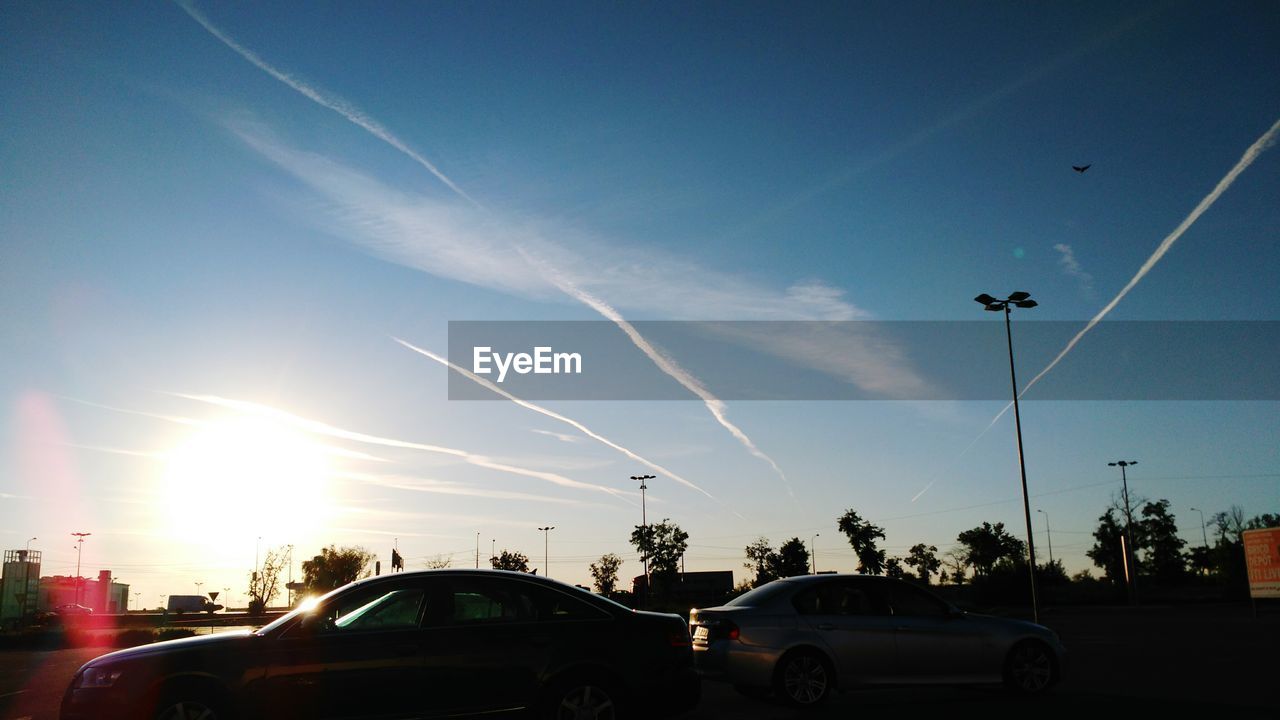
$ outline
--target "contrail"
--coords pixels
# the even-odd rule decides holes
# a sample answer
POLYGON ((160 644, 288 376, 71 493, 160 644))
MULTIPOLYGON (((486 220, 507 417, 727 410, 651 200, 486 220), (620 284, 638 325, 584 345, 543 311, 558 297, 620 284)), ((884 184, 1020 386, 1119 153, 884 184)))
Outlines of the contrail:
POLYGON ((1273 144, 1280 129, 1280 119, 1274 125, 1247 149, 1239 161, 1219 182, 1216 186, 1162 242, 1115 297, 1095 315, 1084 328, 1073 337, 1056 357, 1019 392, 1019 398, 1056 366, 1096 324, 1108 314, 1148 273, 1163 257, 1173 245, 1218 199, 1234 182, 1240 174, 1252 164, 1262 152, 1273 144))
MULTIPOLYGON (((1250 165, 1267 149, 1273 145, 1280 130, 1280 120, 1278 120, 1247 149, 1237 163, 1197 205, 1179 225, 1166 236, 1128 282, 1064 347, 1052 361, 1026 384, 1018 394, 1019 398, 1060 363, 1088 332, 1116 307, 1121 300, 1136 286, 1165 255, 1173 245, 1219 198, 1250 165)), ((963 456, 1012 406, 1010 402, 999 412, 979 435, 959 456, 963 456)), ((912 503, 927 491, 927 487, 913 498, 912 503)))
POLYGON ((479 467, 542 480, 566 487, 604 492, 630 503, 623 493, 608 487, 577 481, 555 473, 533 470, 498 462, 463 450, 370 435, 347 430, 297 416, 275 408, 250 402, 205 395, 196 395, 173 393, 174 396, 273 418, 309 432, 336 438, 382 446, 417 450, 454 456, 479 467))
POLYGON ((558 413, 522 399, 502 389, 492 382, 473 373, 428 350, 416 346, 402 339, 391 338, 406 348, 438 362, 491 391, 502 396, 520 406, 566 424, 595 440, 621 453, 627 457, 688 487, 701 493, 712 500, 717 499, 699 486, 664 467, 647 459, 591 430, 581 423, 558 413))
POLYGON ((337 113, 349 121, 365 130, 422 166, 459 196, 478 208, 483 209, 482 205, 471 197, 433 164, 380 124, 351 103, 331 93, 314 87, 276 68, 251 50, 243 46, 211 22, 188 0, 174 0, 176 4, 201 25, 212 35, 250 63, 314 102, 337 113))
POLYGON ((700 381, 665 354, 655 348, 615 309, 603 300, 576 286, 553 269, 518 248, 521 254, 533 265, 543 267, 552 283, 563 292, 586 305, 617 325, 638 348, 661 370, 699 398, 719 424, 727 430, 753 455, 769 464, 783 482, 789 494, 794 498, 794 492, 784 472, 772 458, 758 448, 743 431, 727 419, 724 403, 703 386, 700 381))
MULTIPOLYGON (((337 113, 410 158, 430 172, 459 196, 481 210, 486 209, 459 187, 432 163, 415 151, 375 120, 350 103, 332 94, 313 87, 278 69, 235 40, 216 26, 187 0, 173 0, 177 5, 222 43, 255 66, 314 102, 337 113)), ((758 448, 743 431, 727 419, 723 403, 712 395, 688 373, 653 349, 614 309, 585 292, 576 289, 570 290, 561 284, 561 289, 617 323, 639 348, 665 372, 701 398, 717 421, 745 446, 752 454, 768 463, 783 481, 789 492, 794 496, 791 486, 784 473, 774 460, 758 448)))

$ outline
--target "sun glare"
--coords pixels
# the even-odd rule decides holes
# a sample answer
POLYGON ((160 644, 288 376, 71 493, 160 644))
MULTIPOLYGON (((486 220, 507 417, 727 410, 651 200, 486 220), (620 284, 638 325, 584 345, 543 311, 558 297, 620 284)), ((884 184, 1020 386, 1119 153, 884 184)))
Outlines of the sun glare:
POLYGON ((240 417, 211 423, 194 432, 168 454, 163 481, 166 519, 173 535, 198 543, 207 538, 208 544, 236 543, 246 537, 264 536, 295 541, 303 539, 297 536, 317 527, 331 507, 328 454, 308 436, 269 418, 240 417))

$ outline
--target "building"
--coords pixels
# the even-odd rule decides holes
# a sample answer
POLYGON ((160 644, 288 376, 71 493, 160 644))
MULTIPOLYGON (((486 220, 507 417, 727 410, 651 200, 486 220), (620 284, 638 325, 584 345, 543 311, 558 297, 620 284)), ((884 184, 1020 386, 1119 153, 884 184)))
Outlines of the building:
POLYGON ((111 614, 128 612, 128 602, 129 586, 112 580, 111 570, 100 570, 96 580, 63 576, 40 577, 38 593, 38 611, 49 611, 62 605, 77 604, 92 608, 94 612, 111 614))
POLYGON ((0 571, 0 628, 10 629, 21 625, 36 614, 41 562, 41 552, 23 549, 5 551, 2 571, 0 571))

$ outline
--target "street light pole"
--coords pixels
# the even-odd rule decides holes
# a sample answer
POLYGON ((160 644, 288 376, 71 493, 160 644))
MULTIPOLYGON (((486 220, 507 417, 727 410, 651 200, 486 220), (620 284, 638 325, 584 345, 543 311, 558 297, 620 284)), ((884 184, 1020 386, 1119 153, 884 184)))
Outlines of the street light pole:
POLYGON ((1051 531, 1049 514, 1041 509, 1037 509, 1037 512, 1044 514, 1046 522, 1046 529, 1048 545, 1049 559, 1050 566, 1054 562, 1053 558, 1051 536, 1051 531))
POLYGON ((479 567, 479 552, 480 532, 476 532, 475 557, 475 568, 478 569, 479 567))
MULTIPOLYGON (((640 482, 640 488, 642 495, 642 536, 647 543, 648 539, 647 516, 645 498, 645 492, 647 488, 645 481, 649 479, 657 479, 652 475, 642 475, 640 476, 630 476, 631 480, 640 482)), ((642 548, 642 558, 644 573, 644 600, 646 605, 649 591, 649 579, 648 557, 647 553, 642 548)))
POLYGON ((1011 305, 1019 308, 1028 309, 1036 307, 1038 303, 1030 298, 1030 294, 1022 291, 1016 291, 1003 301, 984 293, 974 299, 984 305, 985 310, 995 312, 1003 311, 1005 319, 1016 431, 1018 457, 1020 469, 1022 496, 1029 557, 1029 572, 1033 621, 1038 623, 1038 603, 1035 578, 1036 566, 1033 535, 1029 504, 1024 453, 1020 419, 1019 395, 1015 369, 1011 330, 1011 305))
POLYGON ((81 574, 81 555, 84 538, 91 535, 91 533, 83 533, 79 532, 70 534, 77 538, 76 543, 77 555, 76 578, 76 604, 79 605, 81 601, 81 589, 82 585, 81 574))
POLYGON ((549 570, 549 531, 554 530, 556 526, 548 526, 544 527, 539 527, 538 530, 544 532, 544 577, 550 577, 549 570))
POLYGON ((1124 509, 1126 518, 1125 534, 1127 539, 1126 550, 1127 560, 1132 571, 1130 575, 1130 604, 1138 604, 1138 568, 1136 550, 1132 533, 1132 520, 1130 500, 1127 488, 1127 467, 1138 464, 1136 460, 1129 461, 1121 460, 1113 462, 1108 462, 1109 466, 1121 468, 1124 509))
MULTIPOLYGON (((1204 530, 1204 511, 1196 507, 1192 507, 1192 510, 1201 513, 1201 536, 1204 540, 1204 550, 1208 551, 1208 534, 1207 530, 1204 530)), ((35 537, 30 539, 36 539, 35 537)))
POLYGON ((811 562, 813 574, 817 575, 816 562, 816 539, 821 533, 814 533, 811 543, 811 562))

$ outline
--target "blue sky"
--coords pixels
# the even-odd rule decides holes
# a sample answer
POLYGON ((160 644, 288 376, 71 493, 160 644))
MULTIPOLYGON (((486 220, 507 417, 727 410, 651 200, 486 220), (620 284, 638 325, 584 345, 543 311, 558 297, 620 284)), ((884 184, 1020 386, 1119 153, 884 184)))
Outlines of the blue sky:
MULTIPOLYGON (((0 329, 0 543, 44 548, 46 573, 75 570, 69 532, 91 531, 85 565, 113 569, 151 605, 197 581, 242 593, 254 546, 364 544, 388 562, 394 537, 412 565, 439 554, 469 566, 477 537, 543 562, 539 525, 551 524, 551 575, 580 583, 601 552, 623 553, 625 575, 640 572, 625 539, 641 515, 630 477, 649 468, 558 420, 510 403, 448 402, 445 369, 392 338, 444 354, 448 320, 753 319, 988 320, 972 296, 1029 289, 1042 304, 1014 321, 1092 319, 1280 116, 1280 14, 1271 3, 1185 3, 751 5, 429 4, 295 6, 258 3, 122 6, 11 4, 3 10, 0 88, 0 329), (217 483, 175 470, 175 455, 218 426, 264 415, 327 458, 316 477, 217 483)), ((688 569, 741 569, 741 548, 757 536, 817 538, 819 568, 855 568, 833 519, 849 506, 886 526, 891 554, 923 541, 947 549, 957 533, 987 519, 1023 531, 1010 417, 980 436, 1002 402, 725 402, 722 422, 691 391, 689 402, 540 403, 706 491, 663 478, 650 482, 649 518, 670 517, 691 533, 688 569)), ((1055 556, 1082 570, 1091 527, 1120 484, 1106 461, 1134 458, 1133 492, 1171 500, 1185 538, 1199 539, 1198 514, 1240 503, 1249 514, 1276 511, 1278 411, 1274 402, 1030 402, 1022 411, 1033 505, 1051 514, 1055 556)), ((1264 150, 1107 316, 1111 320, 1278 320, 1280 155, 1264 150)))

